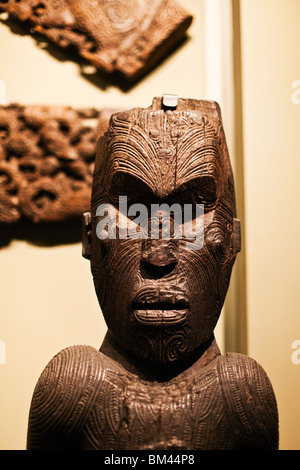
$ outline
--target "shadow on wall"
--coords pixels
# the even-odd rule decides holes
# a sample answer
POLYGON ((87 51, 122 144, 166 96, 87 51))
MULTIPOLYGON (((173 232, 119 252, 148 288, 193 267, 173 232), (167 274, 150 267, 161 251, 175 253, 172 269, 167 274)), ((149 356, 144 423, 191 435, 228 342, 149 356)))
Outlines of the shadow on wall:
POLYGON ((103 70, 99 70, 87 60, 78 54, 77 48, 71 45, 67 47, 63 48, 51 42, 41 34, 32 30, 30 23, 25 21, 21 23, 10 17, 6 19, 1 19, 1 23, 7 26, 13 34, 24 36, 30 35, 36 42, 36 45, 60 62, 66 62, 71 61, 77 64, 79 68, 81 76, 95 86, 104 91, 111 86, 116 87, 125 93, 129 92, 143 80, 145 76, 157 69, 165 60, 181 50, 189 41, 190 37, 186 34, 176 40, 165 52, 161 57, 154 61, 150 61, 149 67, 145 68, 141 74, 130 80, 116 72, 107 73, 103 70))
POLYGON ((37 246, 52 246, 68 244, 81 242, 82 238, 82 222, 81 218, 75 218, 75 219, 54 223, 47 222, 36 224, 33 223, 29 220, 23 220, 14 224, 8 225, 4 224, 0 226, 0 248, 6 247, 14 240, 23 240, 37 246))

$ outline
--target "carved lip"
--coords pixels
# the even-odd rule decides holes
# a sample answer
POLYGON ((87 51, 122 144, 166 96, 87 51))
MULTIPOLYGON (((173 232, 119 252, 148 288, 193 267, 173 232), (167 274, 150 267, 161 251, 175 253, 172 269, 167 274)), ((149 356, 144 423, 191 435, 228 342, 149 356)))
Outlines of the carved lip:
POLYGON ((164 326, 180 324, 186 319, 189 309, 188 303, 185 297, 181 293, 169 292, 158 292, 160 293, 145 291, 141 291, 136 297, 133 303, 133 315, 137 322, 144 325, 151 325, 164 326))
POLYGON ((180 324, 185 321, 186 317, 187 317, 188 309, 180 310, 175 309, 171 310, 161 309, 147 309, 143 310, 139 309, 134 309, 134 316, 137 322, 144 325, 168 326, 180 324))

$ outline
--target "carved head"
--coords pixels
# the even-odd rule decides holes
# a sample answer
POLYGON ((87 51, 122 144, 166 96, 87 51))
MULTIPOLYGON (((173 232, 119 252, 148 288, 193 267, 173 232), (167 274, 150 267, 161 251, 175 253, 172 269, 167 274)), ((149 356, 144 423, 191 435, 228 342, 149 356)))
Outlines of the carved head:
POLYGON ((235 218, 235 198, 233 177, 219 107, 216 102, 180 99, 174 107, 167 109, 163 106, 161 98, 154 98, 151 108, 138 108, 115 114, 111 118, 108 130, 99 140, 95 165, 91 210, 91 227, 84 255, 91 259, 91 267, 97 296, 109 330, 116 341, 127 350, 142 358, 159 363, 171 362, 188 356, 210 340, 221 311, 226 294, 235 257, 240 248, 239 233, 239 222, 235 218), (187 205, 194 207, 189 218, 190 228, 196 226, 199 213, 194 209, 201 206, 204 210, 202 217, 203 243, 187 239, 183 230, 180 237, 176 236, 176 217, 181 214, 182 220, 187 205), (163 236, 163 220, 167 212, 171 225, 167 237, 163 236), (145 208, 143 223, 137 224, 140 207, 145 208), (175 203, 179 213, 167 211, 175 203), (124 231, 124 227, 135 227, 133 231, 124 231), (154 237, 155 226, 159 235, 154 237), (120 205, 120 198, 127 203, 120 205), (109 208, 104 212, 98 209, 109 208))

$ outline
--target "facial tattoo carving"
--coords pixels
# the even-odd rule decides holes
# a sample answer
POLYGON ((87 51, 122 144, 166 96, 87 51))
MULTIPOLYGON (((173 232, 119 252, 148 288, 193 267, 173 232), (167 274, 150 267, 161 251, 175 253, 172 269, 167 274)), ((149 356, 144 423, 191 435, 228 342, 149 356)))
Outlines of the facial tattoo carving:
MULTIPOLYGON (((172 109, 164 109, 160 98, 154 98, 151 108, 138 108, 112 115, 108 131, 101 138, 98 144, 92 195, 91 228, 90 237, 91 247, 86 256, 90 258, 96 293, 110 333, 121 347, 140 358, 164 365, 188 357, 194 352, 204 347, 211 339, 224 302, 235 257, 240 248, 239 222, 235 217, 235 198, 233 178, 219 107, 215 102, 179 99, 177 106, 172 109), (128 207, 138 203, 148 208, 150 215, 152 204, 179 204, 184 212, 184 204, 204 204, 204 233, 203 246, 199 249, 190 249, 186 240, 175 238, 171 223, 170 238, 152 239, 150 230, 147 237, 120 237, 120 221, 129 215, 120 212, 119 196, 127 196, 128 207), (114 227, 116 238, 98 239, 97 224, 101 219, 97 214, 97 207, 106 203, 114 207, 117 222, 114 227)), ((161 229, 165 212, 161 210, 157 222, 161 229)))

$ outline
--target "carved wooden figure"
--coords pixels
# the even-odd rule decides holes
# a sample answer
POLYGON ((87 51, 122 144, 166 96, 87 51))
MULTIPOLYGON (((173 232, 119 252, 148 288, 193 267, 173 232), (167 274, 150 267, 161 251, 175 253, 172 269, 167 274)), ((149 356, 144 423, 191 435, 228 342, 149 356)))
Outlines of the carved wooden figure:
MULTIPOLYGON (((152 105, 146 109, 140 108, 112 115, 108 131, 99 140, 93 183, 91 213, 84 216, 84 234, 83 255, 90 260, 96 293, 109 330, 99 351, 90 346, 72 346, 57 354, 42 373, 33 395, 28 428, 28 449, 146 449, 278 449, 278 420, 276 400, 269 380, 262 367, 249 357, 238 353, 221 354, 213 333, 221 311, 229 283, 231 272, 240 244, 239 222, 236 218, 234 183, 219 107, 215 102, 183 99, 171 101, 154 98, 152 105), (163 237, 163 221, 166 209, 177 203, 184 214, 188 204, 203 206, 203 244, 199 247, 195 238, 176 237, 175 216, 171 220, 169 237, 163 237), (157 203, 153 225, 151 217, 134 232, 123 231, 136 223, 134 208, 147 207, 149 211, 157 203), (128 211, 119 205, 120 197, 127 197, 128 211), (155 226, 159 228, 159 237, 152 237, 155 226), (105 215, 98 208, 109 207, 105 215), (107 224, 101 224, 108 213, 107 224)), ((190 228, 195 226, 197 214, 194 210, 190 218, 190 228)))
POLYGON ((99 69, 108 73, 116 72, 130 80, 135 80, 147 72, 170 52, 182 39, 192 20, 192 16, 173 0, 62 0, 58 1, 48 0, 0 0, 0 10, 9 13, 20 21, 26 21, 30 23, 33 32, 37 32, 62 48, 73 47, 78 51, 79 55, 99 69))

